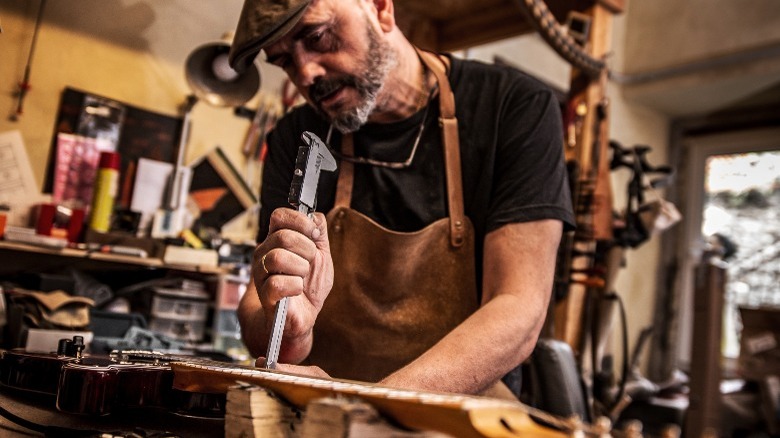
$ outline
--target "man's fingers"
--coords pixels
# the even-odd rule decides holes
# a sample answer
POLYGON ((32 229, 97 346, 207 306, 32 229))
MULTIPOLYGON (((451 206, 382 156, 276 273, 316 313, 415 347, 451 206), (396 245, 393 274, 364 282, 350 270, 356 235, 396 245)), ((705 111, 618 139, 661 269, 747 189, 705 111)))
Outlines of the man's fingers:
POLYGON ((323 242, 327 243, 327 223, 324 214, 317 212, 314 213, 311 218, 304 214, 295 210, 287 208, 278 208, 272 212, 269 227, 269 236, 277 231, 286 229, 295 231, 305 236, 319 245, 323 242))
MULTIPOLYGON (((323 370, 319 367, 315 366, 305 366, 286 364, 282 364, 280 363, 275 366, 277 370, 297 375, 314 377, 321 378, 330 378, 330 376, 323 370)), ((263 362, 265 365, 265 360, 263 362)))
POLYGON ((271 250, 260 256, 258 266, 267 276, 278 274, 304 277, 309 273, 310 263, 308 259, 299 255, 294 252, 279 248, 271 250))
POLYGON ((329 248, 328 242, 327 227, 327 223, 325 215, 321 213, 315 213, 312 218, 312 222, 313 226, 311 231, 309 235, 319 249, 325 248, 329 248))
POLYGON ((272 309, 278 301, 285 297, 291 297, 302 294, 303 288, 303 279, 298 276, 278 274, 271 274, 265 281, 260 288, 259 298, 264 309, 272 309))
POLYGON ((277 208, 271 214, 269 226, 269 234, 282 229, 288 229, 293 230, 305 235, 310 238, 314 227, 312 220, 305 214, 293 209, 287 208, 277 208))
MULTIPOLYGON (((315 366, 304 366, 288 364, 277 363, 276 368, 277 371, 281 371, 292 374, 303 376, 322 378, 330 378, 330 376, 323 370, 319 367, 315 366)), ((261 356, 256 359, 255 363, 255 367, 262 368, 267 368, 267 359, 261 356)))

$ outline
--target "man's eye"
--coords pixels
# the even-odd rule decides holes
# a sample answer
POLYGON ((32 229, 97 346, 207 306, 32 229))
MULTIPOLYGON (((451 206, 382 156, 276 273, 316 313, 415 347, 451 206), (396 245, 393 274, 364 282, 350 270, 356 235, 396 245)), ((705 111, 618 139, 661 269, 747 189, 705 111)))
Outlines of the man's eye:
POLYGON ((306 38, 306 47, 310 50, 321 52, 326 52, 332 50, 331 43, 332 39, 329 34, 325 31, 319 31, 311 34, 306 38))
POLYGON ((321 32, 316 32, 312 34, 308 37, 309 42, 311 43, 315 43, 319 42, 322 38, 324 34, 324 32, 323 32, 319 31, 321 32))
POLYGON ((283 57, 279 57, 272 59, 271 64, 275 65, 283 69, 286 69, 290 64, 290 57, 286 56, 281 56, 283 57))

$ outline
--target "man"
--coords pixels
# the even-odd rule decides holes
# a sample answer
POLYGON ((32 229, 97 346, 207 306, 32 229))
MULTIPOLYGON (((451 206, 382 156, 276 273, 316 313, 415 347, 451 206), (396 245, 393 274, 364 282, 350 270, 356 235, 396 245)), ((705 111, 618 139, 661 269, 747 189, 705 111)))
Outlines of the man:
POLYGON ((560 117, 554 96, 538 82, 514 70, 417 51, 396 27, 393 0, 246 0, 231 52, 231 64, 238 69, 248 67, 262 48, 269 62, 282 67, 308 103, 287 114, 270 134, 261 195, 261 228, 254 260, 252 285, 241 301, 239 316, 245 342, 253 354, 264 355, 276 303, 289 296, 289 308, 279 360, 284 371, 372 381, 395 387, 462 393, 485 393, 531 354, 542 326, 551 293, 556 253, 563 226, 571 226, 573 218, 563 162, 560 117), (311 219, 285 206, 301 132, 309 130, 325 140, 340 162, 336 174, 322 174, 318 191, 318 213, 311 219))

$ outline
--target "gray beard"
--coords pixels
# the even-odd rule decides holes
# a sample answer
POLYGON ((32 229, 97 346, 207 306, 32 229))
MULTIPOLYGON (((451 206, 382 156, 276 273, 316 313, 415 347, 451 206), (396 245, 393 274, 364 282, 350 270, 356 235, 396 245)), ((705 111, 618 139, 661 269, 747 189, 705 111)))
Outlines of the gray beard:
POLYGON ((359 95, 359 104, 354 108, 348 109, 333 117, 331 122, 334 127, 344 134, 356 131, 367 122, 370 115, 377 106, 377 97, 389 73, 397 64, 397 59, 394 51, 387 43, 381 40, 373 29, 368 27, 369 50, 361 77, 355 78, 355 87, 359 95))

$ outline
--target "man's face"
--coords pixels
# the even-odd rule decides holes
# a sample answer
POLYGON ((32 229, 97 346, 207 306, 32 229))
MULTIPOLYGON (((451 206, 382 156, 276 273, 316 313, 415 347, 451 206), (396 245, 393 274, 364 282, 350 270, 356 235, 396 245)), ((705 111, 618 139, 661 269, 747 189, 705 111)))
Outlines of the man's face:
POLYGON ((283 68, 308 102, 338 129, 343 132, 355 131, 364 124, 376 106, 377 97, 388 74, 395 64, 395 54, 370 20, 364 9, 353 2, 341 0, 319 0, 312 3, 299 23, 281 40, 265 49, 268 61, 283 68))

